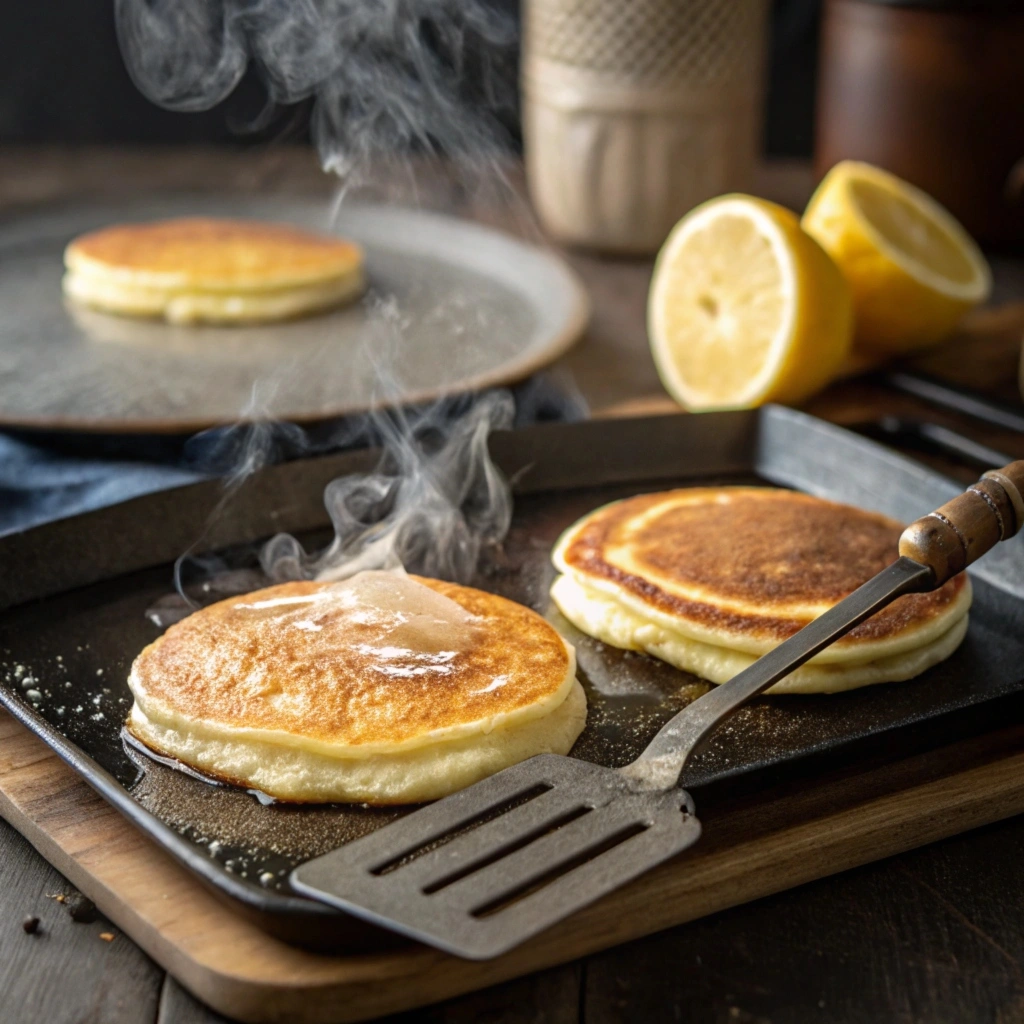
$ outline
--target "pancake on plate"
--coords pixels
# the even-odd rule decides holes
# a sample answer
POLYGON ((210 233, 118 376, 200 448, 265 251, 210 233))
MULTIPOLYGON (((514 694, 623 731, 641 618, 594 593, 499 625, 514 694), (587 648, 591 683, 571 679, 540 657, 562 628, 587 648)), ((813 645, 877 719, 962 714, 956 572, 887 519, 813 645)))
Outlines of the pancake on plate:
POLYGON ((365 572, 341 583, 301 582, 283 584, 213 604, 173 626, 135 659, 129 681, 135 700, 126 728, 146 746, 207 774, 289 801, 341 801, 396 804, 437 799, 538 753, 567 753, 586 723, 586 699, 576 676, 575 651, 548 622, 526 607, 479 590, 440 581, 385 572, 365 572))
MULTIPOLYGON (((559 610, 581 631, 615 647, 643 651, 712 682, 723 683, 838 602, 898 557, 898 539, 904 527, 888 517, 786 490, 746 487, 683 489, 639 496, 602 507, 582 518, 562 535, 552 554, 560 573, 550 593, 559 610)), ((933 593, 904 595, 771 688, 772 693, 832 692, 912 677, 951 655, 965 635, 972 588, 963 573, 933 593)))
POLYGON ((138 317, 161 317, 172 323, 232 324, 275 321, 297 317, 334 307, 357 297, 365 287, 361 248, 349 242, 276 223, 199 218, 183 218, 157 222, 113 226, 74 238, 65 251, 64 292, 72 301, 107 312, 138 317))

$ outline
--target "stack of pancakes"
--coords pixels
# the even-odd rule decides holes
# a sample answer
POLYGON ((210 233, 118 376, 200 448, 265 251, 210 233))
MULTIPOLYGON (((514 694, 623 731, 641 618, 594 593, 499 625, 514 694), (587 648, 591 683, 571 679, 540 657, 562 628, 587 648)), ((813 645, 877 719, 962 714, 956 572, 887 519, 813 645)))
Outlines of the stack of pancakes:
MULTIPOLYGON (((884 516, 789 491, 762 488, 730 487, 684 489, 640 496, 599 508, 565 531, 552 556, 561 574, 552 586, 552 598, 565 617, 586 634, 619 648, 643 651, 712 682, 724 683, 857 588, 897 558, 901 524, 884 516)), ((964 573, 932 593, 903 596, 774 686, 769 692, 833 692, 881 682, 909 679, 949 656, 965 636, 972 589, 964 573)))
POLYGON ((282 224, 198 218, 185 218, 152 223, 114 226, 78 237, 65 250, 64 293, 75 302, 108 312, 139 317, 162 317, 175 324, 205 323, 220 324, 275 321, 297 317, 341 304, 359 295, 364 287, 362 251, 357 246, 337 238, 325 237, 282 224))
POLYGON ((443 796, 538 753, 567 753, 586 723, 586 699, 575 674, 575 653, 550 624, 529 609, 489 593, 440 581, 381 572, 365 572, 343 583, 302 582, 285 584, 214 604, 173 626, 136 658, 129 681, 135 700, 126 728, 145 745, 209 775, 289 801, 347 801, 389 804, 423 801, 443 796))

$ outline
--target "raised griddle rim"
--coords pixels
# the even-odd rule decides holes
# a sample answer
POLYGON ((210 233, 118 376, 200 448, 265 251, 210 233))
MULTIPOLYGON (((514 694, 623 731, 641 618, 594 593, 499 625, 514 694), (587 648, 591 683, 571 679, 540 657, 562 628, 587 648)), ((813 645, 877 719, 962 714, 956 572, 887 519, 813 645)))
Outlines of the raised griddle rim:
MULTIPOLYGON (((958 484, 883 446, 793 409, 768 405, 761 410, 540 425, 491 435, 491 455, 520 495, 612 484, 755 474, 779 484, 890 512, 908 520, 941 504, 961 489, 958 484), (907 495, 906 508, 893 508, 893 497, 907 495), (858 465, 872 470, 858 476, 858 465)), ((323 487, 336 476, 370 470, 380 457, 377 451, 366 449, 293 462, 260 470, 247 480, 212 526, 207 525, 224 492, 218 480, 167 490, 0 538, 0 610, 172 561, 192 545, 199 551, 255 541, 280 531, 301 532, 329 524, 322 502, 323 487)), ((13 693, 0 686, 0 705, 39 737, 128 820, 197 875, 201 881, 272 934, 303 945, 384 942, 391 936, 350 916, 305 898, 274 892, 227 873, 144 807, 109 773, 13 693)), ((997 573, 978 573, 999 589, 1008 590, 997 573)))
MULTIPOLYGON (((373 470, 380 458, 380 450, 367 448, 304 459, 264 468, 242 481, 223 510, 224 487, 220 480, 210 480, 147 494, 124 502, 0 537, 0 610, 173 561, 187 549, 197 553, 253 542, 282 531, 297 533, 331 525, 323 503, 323 488, 336 477, 373 470)), ((596 477, 607 483, 756 472, 756 441, 763 423, 795 415, 810 422, 820 422, 777 406, 758 411, 715 413, 699 417, 671 416, 539 425, 491 434, 488 445, 493 459, 511 481, 516 495, 593 486, 596 477), (673 439, 674 427, 684 422, 684 436, 673 439)))

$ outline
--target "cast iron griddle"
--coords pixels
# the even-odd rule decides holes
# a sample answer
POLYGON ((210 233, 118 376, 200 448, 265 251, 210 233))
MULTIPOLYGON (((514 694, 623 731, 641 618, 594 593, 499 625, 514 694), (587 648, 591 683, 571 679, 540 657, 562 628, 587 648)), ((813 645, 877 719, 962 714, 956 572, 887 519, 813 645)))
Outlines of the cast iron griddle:
MULTIPOLYGON (((215 485, 199 484, 1 539, 0 624, 0 702, 41 736, 130 818, 224 895, 244 903, 270 931, 306 941, 366 942, 368 926, 290 893, 286 880, 291 867, 393 819, 401 810, 345 806, 264 805, 243 790, 214 786, 126 750, 119 734, 131 700, 125 680, 134 656, 161 632, 146 613, 172 595, 170 560, 198 536, 217 493, 215 485)), ((576 632, 552 607, 546 594, 553 575, 548 556, 558 533, 582 514, 614 498, 677 485, 764 481, 862 505, 909 520, 941 504, 961 489, 955 484, 875 444, 791 410, 769 408, 756 412, 543 426, 491 438, 496 462, 517 481, 514 522, 502 553, 483 566, 476 585, 525 603, 551 618, 577 647, 580 676, 589 697, 589 720, 573 754, 612 767, 631 761, 666 720, 706 690, 706 683, 643 655, 615 650, 576 632)), ((688 769, 683 780, 689 790, 741 781, 752 788, 780 768, 798 772, 821 754, 849 755, 880 736, 899 753, 920 724, 944 722, 953 730, 987 713, 995 721, 1006 699, 1024 691, 1024 545, 1018 537, 978 565, 969 636, 953 657, 914 680, 829 696, 760 698, 730 719, 688 769)), ((356 452, 272 468, 253 477, 212 528, 207 546, 243 550, 276 530, 304 531, 311 542, 326 521, 319 495, 327 479, 372 465, 372 453, 356 452)))
POLYGON ((249 418, 271 418, 294 422, 320 420, 367 410, 373 405, 413 403, 446 393, 518 381, 556 359, 581 335, 587 316, 588 298, 572 271, 554 255, 502 233, 456 218, 396 207, 344 205, 334 212, 326 201, 182 194, 50 207, 0 219, 0 423, 28 427, 114 432, 187 432, 249 418), (367 297, 340 309, 284 323, 227 327, 170 325, 161 321, 113 316, 67 304, 61 294, 63 248, 77 234, 111 224, 200 215, 285 222, 354 239, 365 248, 369 287, 367 297), (386 389, 381 387, 380 365, 398 367, 386 389))

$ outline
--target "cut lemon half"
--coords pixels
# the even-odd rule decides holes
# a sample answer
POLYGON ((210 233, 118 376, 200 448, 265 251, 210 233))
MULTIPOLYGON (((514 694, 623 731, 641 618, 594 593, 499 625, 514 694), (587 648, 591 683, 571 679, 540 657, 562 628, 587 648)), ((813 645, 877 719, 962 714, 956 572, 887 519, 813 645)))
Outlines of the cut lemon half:
POLYGON ((753 407, 769 401, 801 402, 829 382, 848 355, 852 329, 850 290, 840 271, 816 241, 804 232, 796 215, 774 203, 743 195, 726 195, 695 208, 675 226, 657 258, 648 301, 648 330, 654 359, 665 388, 682 405, 695 410, 753 407))
POLYGON ((919 189, 889 173, 865 163, 845 160, 832 168, 816 190, 803 217, 803 226, 830 254, 850 282, 855 312, 855 343, 857 348, 883 354, 899 354, 934 344, 949 336, 964 313, 987 298, 991 289, 991 272, 980 250, 960 224, 942 206, 919 189))

